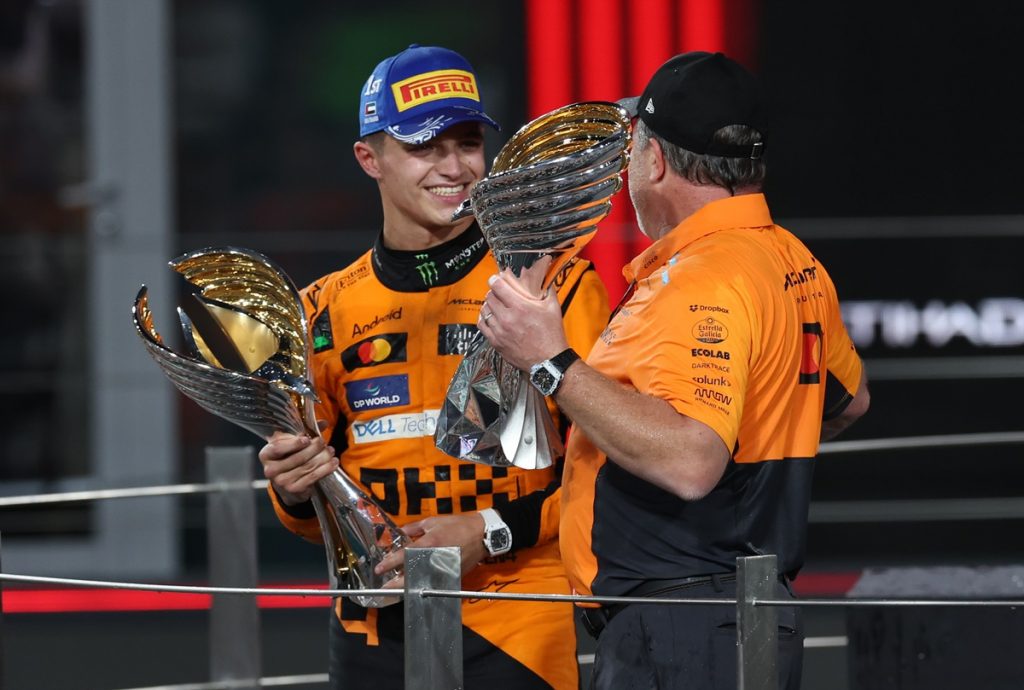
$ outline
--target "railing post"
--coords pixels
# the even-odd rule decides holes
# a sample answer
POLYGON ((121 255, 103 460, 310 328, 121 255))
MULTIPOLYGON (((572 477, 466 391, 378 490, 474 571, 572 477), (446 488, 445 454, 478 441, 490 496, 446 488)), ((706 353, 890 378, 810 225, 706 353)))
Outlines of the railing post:
POLYGON ((777 690, 778 680, 777 664, 778 652, 777 629, 777 610, 771 606, 754 606, 755 599, 775 599, 777 577, 777 562, 775 554, 737 558, 737 632, 738 690, 777 690))
MULTIPOLYGON (((255 493, 252 489, 254 448, 248 447, 206 447, 206 457, 208 482, 223 484, 223 489, 207 494, 207 526, 209 567, 211 586, 221 587, 253 588, 257 586, 257 555, 255 493)), ((251 685, 239 684, 232 687, 257 689, 261 673, 261 653, 259 613, 255 597, 222 594, 213 596, 210 620, 210 673, 212 681, 240 681, 251 685)))
POLYGON ((458 591, 461 586, 461 550, 457 547, 407 548, 405 562, 405 592, 404 603, 405 625, 405 690, 461 690, 463 686, 463 648, 461 608, 461 599, 442 597, 424 597, 421 592, 426 589, 458 591))

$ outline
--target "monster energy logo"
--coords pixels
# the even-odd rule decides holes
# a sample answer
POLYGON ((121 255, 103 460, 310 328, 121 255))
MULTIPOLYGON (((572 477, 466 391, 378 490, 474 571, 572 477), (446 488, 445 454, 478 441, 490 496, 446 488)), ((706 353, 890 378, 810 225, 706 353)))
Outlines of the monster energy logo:
POLYGON ((425 285, 432 285, 438 278, 438 273, 435 262, 429 259, 429 254, 418 254, 414 257, 424 261, 415 267, 425 285))

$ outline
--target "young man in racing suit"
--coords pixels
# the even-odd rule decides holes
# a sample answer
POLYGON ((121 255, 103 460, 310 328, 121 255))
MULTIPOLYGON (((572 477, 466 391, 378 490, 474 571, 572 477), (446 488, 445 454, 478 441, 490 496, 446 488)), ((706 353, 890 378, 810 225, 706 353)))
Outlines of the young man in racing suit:
MULTIPOLYGON (((442 48, 413 46, 379 64, 365 85, 360 104, 361 138, 353 147, 358 163, 379 185, 385 223, 374 247, 349 267, 319 279, 303 291, 314 351, 311 369, 320 400, 317 411, 327 441, 277 433, 260 453, 275 510, 285 527, 311 540, 323 539, 309 497, 315 482, 341 465, 420 546, 460 546, 462 551, 463 589, 495 592, 570 593, 557 545, 559 468, 532 471, 461 462, 435 449, 434 430, 447 388, 472 336, 495 264, 474 218, 451 222, 452 214, 485 171, 482 125, 497 126, 483 111, 472 68, 459 54, 442 48), (490 521, 505 522, 511 533, 511 551, 490 553, 484 543, 485 513, 490 521)), ((573 608, 562 604, 467 599, 462 606, 465 688, 578 689, 573 608)), ((379 689, 403 687, 403 607, 364 609, 348 598, 339 598, 331 621, 331 687, 379 689)), ((604 288, 588 261, 569 263, 555 281, 570 343, 581 353, 588 352, 610 313, 604 288)))

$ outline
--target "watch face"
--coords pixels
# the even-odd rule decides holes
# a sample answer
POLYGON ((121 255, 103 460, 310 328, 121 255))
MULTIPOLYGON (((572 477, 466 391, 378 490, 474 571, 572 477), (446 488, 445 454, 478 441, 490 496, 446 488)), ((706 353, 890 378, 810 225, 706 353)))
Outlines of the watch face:
POLYGON ((555 384, 555 378, 546 368, 541 368, 532 375, 532 383, 545 394, 548 394, 555 384))
POLYGON ((493 531, 489 535, 490 544, 489 549, 492 554, 502 552, 506 550, 510 547, 510 534, 508 528, 504 528, 493 531))

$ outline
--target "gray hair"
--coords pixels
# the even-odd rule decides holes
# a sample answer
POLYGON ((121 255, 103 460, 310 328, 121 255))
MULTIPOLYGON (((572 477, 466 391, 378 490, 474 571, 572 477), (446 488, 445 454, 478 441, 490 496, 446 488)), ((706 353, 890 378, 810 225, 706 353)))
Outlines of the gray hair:
MULTIPOLYGON (((654 133, 642 120, 636 119, 633 132, 633 147, 639 151, 646 147, 650 139, 656 139, 663 150, 668 166, 676 173, 694 184, 719 186, 734 192, 739 188, 752 187, 762 189, 767 172, 764 155, 756 159, 696 154, 669 142, 654 133)), ((751 145, 764 139, 758 131, 743 125, 729 125, 718 130, 713 137, 715 142, 736 145, 751 145)))

